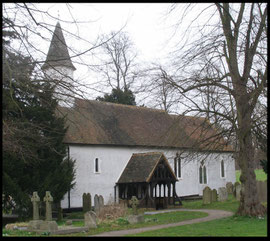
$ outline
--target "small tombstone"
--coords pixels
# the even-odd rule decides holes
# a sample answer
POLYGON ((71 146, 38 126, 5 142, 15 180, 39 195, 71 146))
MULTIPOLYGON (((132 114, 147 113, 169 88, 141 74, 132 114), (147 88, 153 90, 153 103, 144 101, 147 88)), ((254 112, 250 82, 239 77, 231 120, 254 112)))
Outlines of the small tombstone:
POLYGON ((91 210, 91 194, 89 193, 86 194, 85 192, 83 195, 83 212, 86 212, 91 210))
POLYGON ((100 211, 103 209, 104 205, 104 199, 102 195, 100 195, 98 196, 99 200, 99 207, 100 211))
POLYGON ((139 203, 138 198, 137 200, 136 196, 132 196, 131 200, 129 201, 132 208, 133 215, 136 215, 138 210, 137 211, 137 207, 139 203))
POLYGON ((96 220, 96 216, 95 212, 91 211, 89 211, 85 213, 84 216, 84 225, 89 228, 97 228, 96 220))
POLYGON ((238 181, 237 183, 236 181, 234 189, 235 197, 238 201, 240 201, 241 185, 238 181))
POLYGON ((233 195, 236 199, 236 186, 241 184, 239 182, 235 182, 233 186, 233 195))
POLYGON ((217 200, 217 190, 215 189, 213 189, 211 193, 212 197, 212 202, 216 202, 217 200))
POLYGON ((233 186, 232 182, 228 182, 227 184, 226 182, 226 186, 227 192, 228 194, 232 194, 233 192, 233 186))
POLYGON ((72 223, 72 220, 67 220, 66 223, 66 225, 72 225, 73 221, 72 223))
POLYGON ((212 200, 212 193, 211 189, 207 186, 203 189, 203 204, 210 204, 212 200))
POLYGON ((267 181, 256 181, 257 190, 258 194, 259 201, 262 202, 267 202, 267 181))
POLYGON ((40 197, 39 197, 37 192, 33 192, 33 196, 31 197, 31 201, 33 204, 33 220, 39 220, 39 207, 40 197))
POLYGON ((218 188, 218 201, 226 201, 228 198, 228 193, 226 188, 224 187, 220 187, 222 188, 218 188))
POLYGON ((96 214, 98 215, 100 210, 99 197, 97 194, 94 196, 94 209, 96 214))
POLYGON ((46 216, 45 220, 48 221, 52 221, 52 206, 53 198, 50 193, 50 191, 46 191, 46 194, 43 200, 44 200, 45 203, 46 201, 46 216))

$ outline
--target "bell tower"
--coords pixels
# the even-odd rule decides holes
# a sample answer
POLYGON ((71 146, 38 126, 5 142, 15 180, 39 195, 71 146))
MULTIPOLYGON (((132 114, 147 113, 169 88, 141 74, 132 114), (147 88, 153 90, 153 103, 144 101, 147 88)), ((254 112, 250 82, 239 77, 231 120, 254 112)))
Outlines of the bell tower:
POLYGON ((54 92, 55 90, 55 97, 59 99, 59 105, 69 107, 73 106, 74 102, 74 83, 73 74, 76 69, 73 64, 71 60, 61 27, 59 22, 57 22, 52 38, 46 60, 42 67, 42 69, 46 79, 52 83, 55 87, 54 92))

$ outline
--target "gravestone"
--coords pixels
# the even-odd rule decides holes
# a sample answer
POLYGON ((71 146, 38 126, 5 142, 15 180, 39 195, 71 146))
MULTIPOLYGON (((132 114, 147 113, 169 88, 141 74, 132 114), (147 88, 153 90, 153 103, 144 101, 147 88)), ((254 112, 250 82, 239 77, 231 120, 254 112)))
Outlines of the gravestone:
POLYGON ((216 202, 217 200, 217 190, 215 189, 213 189, 211 193, 212 197, 212 202, 216 202))
POLYGON ((227 184, 226 182, 226 186, 227 192, 228 194, 232 194, 233 192, 233 186, 232 182, 228 182, 227 184))
POLYGON ((239 182, 235 182, 233 186, 233 195, 236 199, 236 186, 241 184, 239 182))
POLYGON ((100 207, 99 200, 99 196, 96 194, 94 197, 94 210, 97 216, 98 214, 99 216, 100 207))
POLYGON ((138 213, 138 207, 139 201, 136 196, 132 196, 131 200, 129 200, 129 204, 131 205, 132 209, 132 215, 129 215, 127 218, 127 219, 130 224, 134 224, 137 223, 144 222, 144 216, 142 215, 137 215, 138 213))
POLYGON ((241 193, 240 195, 241 191, 241 184, 238 182, 236 182, 234 186, 234 193, 236 200, 240 201, 240 199, 241 193))
POLYGON ((39 205, 40 199, 37 192, 33 192, 33 196, 31 197, 31 201, 33 204, 33 220, 31 220, 28 224, 27 230, 32 231, 32 230, 36 230, 40 229, 41 224, 45 221, 41 220, 39 220, 39 205))
POLYGON ((132 196, 131 200, 129 201, 132 208, 132 212, 134 216, 135 215, 137 214, 137 207, 139 203, 138 198, 137 200, 136 196, 132 196))
POLYGON ((46 194, 43 200, 46 204, 46 213, 45 220, 48 221, 52 221, 52 206, 53 198, 50 193, 50 191, 46 191, 46 194))
POLYGON ((86 194, 85 192, 83 195, 83 212, 86 212, 91 210, 91 194, 89 193, 86 194))
POLYGON ((210 204, 212 200, 212 193, 211 189, 207 186, 203 189, 203 204, 210 204))
POLYGON ((99 200, 99 207, 100 211, 103 209, 104 205, 104 199, 102 195, 100 195, 98 196, 99 200))
POLYGON ((50 193, 50 191, 46 191, 46 192, 45 196, 43 200, 46 204, 46 211, 45 222, 41 223, 40 228, 42 230, 49 232, 58 230, 58 227, 56 222, 54 221, 52 221, 52 206, 53 198, 50 193))
POLYGON ((31 197, 31 201, 33 204, 33 220, 39 220, 39 207, 40 197, 39 197, 37 192, 33 192, 33 196, 31 197))
POLYGON ((267 202, 267 181, 256 181, 257 190, 258 194, 259 201, 262 202, 267 202))
POLYGON ((220 187, 222 188, 218 188, 218 201, 226 201, 228 198, 228 193, 226 188, 224 187, 220 187))
POLYGON ((96 216, 95 212, 91 211, 89 211, 85 213, 84 216, 84 225, 90 229, 91 228, 97 228, 96 220, 96 216))

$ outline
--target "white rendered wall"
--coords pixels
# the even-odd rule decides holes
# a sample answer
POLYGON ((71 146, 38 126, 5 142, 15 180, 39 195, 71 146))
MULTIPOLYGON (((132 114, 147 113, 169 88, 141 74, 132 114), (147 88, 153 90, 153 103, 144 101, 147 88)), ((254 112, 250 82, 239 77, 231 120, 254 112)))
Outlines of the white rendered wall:
POLYGON ((72 107, 74 103, 74 98, 71 96, 74 96, 73 90, 74 92, 73 73, 74 73, 73 69, 63 66, 58 66, 51 68, 46 68, 48 69, 44 70, 45 77, 52 81, 58 80, 57 81, 59 82, 54 84, 56 84, 55 95, 56 98, 59 99, 59 105, 65 107, 72 107))
MULTIPOLYGON (((82 196, 84 192, 91 194, 93 204, 95 194, 102 195, 106 204, 110 201, 114 201, 114 187, 124 169, 133 153, 156 152, 156 151, 163 152, 174 171, 174 158, 178 150, 164 149, 137 148, 127 147, 94 146, 93 145, 70 145, 70 157, 76 160, 75 169, 76 167, 76 185, 70 192, 70 208, 82 207, 82 196), (95 173, 95 159, 98 158, 100 171, 99 173, 95 173)), ((201 155, 196 155, 188 156, 182 160, 182 176, 176 184, 176 191, 179 196, 193 195, 197 194, 202 195, 202 190, 206 185, 212 188, 217 188, 226 185, 227 182, 235 182, 235 164, 231 153, 225 153, 221 154, 211 154, 207 156, 205 163, 207 170, 207 184, 199 184, 199 162, 201 155), (221 171, 220 164, 222 158, 224 160, 225 168, 225 178, 221 178, 220 169, 221 171)), ((62 208, 68 208, 68 196, 67 193, 61 203, 62 208)))

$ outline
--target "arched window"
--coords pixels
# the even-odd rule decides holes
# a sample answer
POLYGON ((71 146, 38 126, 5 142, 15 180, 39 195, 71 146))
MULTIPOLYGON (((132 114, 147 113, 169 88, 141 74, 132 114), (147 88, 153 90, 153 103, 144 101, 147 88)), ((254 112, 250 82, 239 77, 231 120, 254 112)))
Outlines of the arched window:
POLYGON ((224 178, 225 176, 224 162, 222 159, 221 164, 221 177, 224 178))
POLYGON ((99 173, 99 159, 97 158, 95 158, 95 173, 99 173))
POLYGON ((176 176, 176 177, 181 178, 181 160, 179 154, 177 153, 175 158, 174 159, 174 172, 176 176))
POLYGON ((199 183, 202 184, 206 184, 207 182, 207 175, 206 166, 204 165, 200 165, 199 172, 199 183))

